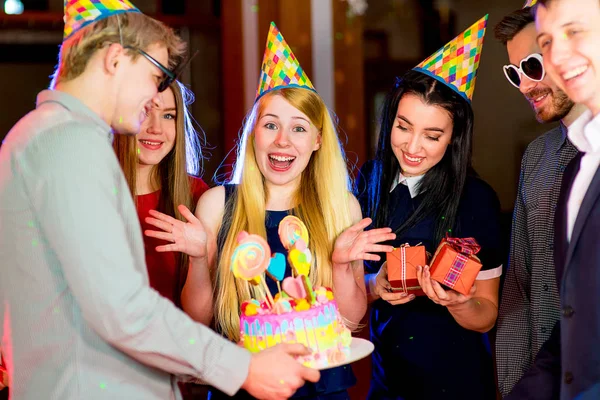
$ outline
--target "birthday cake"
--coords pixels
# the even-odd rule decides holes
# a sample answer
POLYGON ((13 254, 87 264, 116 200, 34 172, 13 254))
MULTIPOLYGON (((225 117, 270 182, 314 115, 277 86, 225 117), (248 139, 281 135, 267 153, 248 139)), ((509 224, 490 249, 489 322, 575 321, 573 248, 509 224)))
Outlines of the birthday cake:
POLYGON ((241 307, 240 326, 240 342, 245 348, 254 353, 281 343, 300 343, 311 349, 312 354, 299 358, 304 365, 322 369, 330 366, 342 364, 350 354, 351 333, 342 320, 331 289, 323 287, 313 288, 308 277, 312 257, 308 248, 308 235, 306 227, 297 217, 288 216, 279 224, 279 235, 284 246, 288 251, 288 258, 294 275, 284 279, 286 265, 284 256, 278 252, 271 257, 270 248, 264 239, 257 235, 242 233, 238 239, 239 244, 232 257, 232 271, 237 278, 245 279, 257 287, 257 291, 262 293, 262 299, 252 299, 244 302, 241 307), (263 278, 264 272, 276 280, 280 289, 273 298, 263 278))

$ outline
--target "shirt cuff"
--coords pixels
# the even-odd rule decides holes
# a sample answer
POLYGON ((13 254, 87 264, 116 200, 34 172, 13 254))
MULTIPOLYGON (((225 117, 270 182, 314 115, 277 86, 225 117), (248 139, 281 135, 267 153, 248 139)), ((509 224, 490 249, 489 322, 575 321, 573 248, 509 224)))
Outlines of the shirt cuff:
POLYGON ((489 280, 500 277, 502 275, 503 265, 501 265, 497 267, 489 270, 486 270, 480 271, 476 278, 476 280, 489 280))
POLYGON ((219 357, 218 362, 214 364, 210 373, 205 375, 202 380, 208 383, 229 396, 235 395, 243 385, 248 375, 251 358, 251 353, 245 349, 231 342, 226 342, 222 348, 219 357))

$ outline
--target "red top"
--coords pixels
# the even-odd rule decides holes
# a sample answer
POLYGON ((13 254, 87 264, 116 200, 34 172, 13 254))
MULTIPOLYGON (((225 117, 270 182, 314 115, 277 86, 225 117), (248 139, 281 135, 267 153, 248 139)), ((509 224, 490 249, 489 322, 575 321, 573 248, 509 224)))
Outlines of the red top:
MULTIPOLYGON (((183 286, 180 282, 180 273, 178 265, 180 253, 174 252, 156 252, 155 247, 169 243, 166 241, 144 235, 145 258, 149 274, 150 286, 155 289, 163 296, 178 304, 180 293, 176 293, 183 286)), ((150 216, 148 210, 157 210, 159 202, 160 190, 147 194, 137 196, 137 210, 143 233, 146 230, 161 230, 146 223, 145 218, 150 216)), ((193 203, 195 206, 200 196, 209 188, 202 179, 194 177, 190 177, 190 181, 192 190, 193 203)))

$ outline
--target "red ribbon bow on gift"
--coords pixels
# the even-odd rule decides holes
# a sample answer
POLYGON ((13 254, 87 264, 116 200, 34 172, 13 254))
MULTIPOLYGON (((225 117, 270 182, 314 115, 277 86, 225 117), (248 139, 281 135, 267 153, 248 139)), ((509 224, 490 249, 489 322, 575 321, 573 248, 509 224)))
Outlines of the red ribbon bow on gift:
POLYGON ((461 253, 469 256, 477 254, 481 249, 481 247, 474 238, 452 238, 447 236, 446 240, 452 247, 452 248, 461 253))

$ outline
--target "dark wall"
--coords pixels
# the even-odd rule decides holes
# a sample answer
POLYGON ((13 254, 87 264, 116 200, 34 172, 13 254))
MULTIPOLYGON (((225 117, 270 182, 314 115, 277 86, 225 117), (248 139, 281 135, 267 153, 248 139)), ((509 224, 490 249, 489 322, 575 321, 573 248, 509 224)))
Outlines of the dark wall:
MULTIPOLYGON (((53 58, 47 58, 49 59, 33 61, 19 60, 8 62, 4 60, 0 61, 0 76, 2 80, 2 89, 0 99, 0 142, 5 136, 13 125, 25 114, 35 108, 35 101, 37 93, 48 87, 50 81, 49 77, 53 71, 55 63, 53 58)), ((52 46, 55 58, 57 51, 55 46, 52 46)), ((0 49, 0 54, 6 54, 4 49, 0 49)), ((40 49, 31 48, 33 52, 40 49)))

